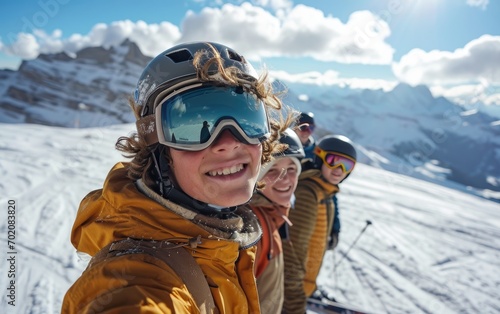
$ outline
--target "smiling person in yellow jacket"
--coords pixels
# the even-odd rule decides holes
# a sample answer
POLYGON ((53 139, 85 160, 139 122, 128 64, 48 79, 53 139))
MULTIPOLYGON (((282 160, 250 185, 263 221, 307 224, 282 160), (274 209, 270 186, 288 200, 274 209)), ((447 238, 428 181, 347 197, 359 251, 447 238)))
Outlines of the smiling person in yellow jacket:
POLYGON ((292 129, 286 129, 280 138, 280 142, 288 146, 285 151, 275 156, 274 160, 262 167, 259 176, 259 181, 266 185, 256 191, 250 202, 250 207, 257 216, 260 222, 263 231, 263 235, 257 246, 256 261, 255 268, 261 312, 266 314, 281 313, 284 296, 284 267, 280 229, 288 221, 287 217, 291 204, 292 197, 296 187, 301 169, 300 160, 306 156, 299 138, 292 129))
POLYGON ((87 268, 66 294, 61 313, 260 313, 254 273, 255 245, 262 235, 256 216, 247 208, 240 205, 248 202, 254 191, 261 164, 267 162, 283 146, 277 141, 279 129, 285 128, 293 117, 283 117, 282 105, 265 76, 258 77, 250 64, 239 54, 230 48, 216 43, 194 42, 173 47, 160 54, 150 62, 141 75, 131 104, 137 119, 137 134, 120 138, 115 146, 132 159, 129 163, 119 163, 112 168, 101 189, 91 192, 81 201, 70 239, 77 250, 93 256, 87 268), (200 131, 204 124, 210 127, 209 135, 200 140, 200 131), (200 294, 200 288, 207 288, 200 294))
POLYGON ((319 140, 314 150, 313 159, 305 159, 302 165, 302 170, 295 193, 296 200, 294 206, 290 211, 289 218, 292 224, 289 229, 290 240, 283 243, 283 248, 285 267, 285 299, 282 311, 287 314, 298 313, 302 314, 306 312, 307 299, 316 290, 316 278, 320 270, 324 254, 327 248, 328 240, 332 228, 335 209, 331 197, 340 190, 338 185, 353 171, 356 161, 356 152, 352 142, 347 137, 340 135, 330 135, 319 140))

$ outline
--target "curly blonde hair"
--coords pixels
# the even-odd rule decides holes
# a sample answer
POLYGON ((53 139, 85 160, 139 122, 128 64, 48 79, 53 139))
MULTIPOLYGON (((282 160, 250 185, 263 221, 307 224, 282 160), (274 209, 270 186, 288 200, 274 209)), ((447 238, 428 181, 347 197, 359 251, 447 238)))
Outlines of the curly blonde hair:
MULTIPOLYGON (((263 152, 261 159, 262 164, 272 161, 272 155, 282 151, 287 148, 278 141, 282 132, 293 123, 296 118, 297 113, 284 105, 280 99, 281 93, 274 92, 267 71, 256 79, 234 66, 224 67, 224 61, 217 50, 209 44, 210 49, 199 50, 194 56, 193 63, 197 73, 197 77, 200 82, 207 82, 219 86, 241 86, 245 91, 253 94, 264 103, 271 127, 271 136, 262 143, 263 152), (214 74, 213 68, 217 69, 214 74)), ((128 136, 123 136, 118 139, 115 145, 116 149, 122 152, 123 156, 132 159, 128 166, 128 177, 135 181, 141 178, 148 187, 154 188, 155 184, 152 174, 155 170, 155 165, 153 157, 153 152, 159 144, 148 146, 141 134, 135 132, 128 136)), ((129 104, 137 120, 141 118, 140 112, 143 108, 129 97, 129 104)), ((169 147, 164 150, 168 163, 172 163, 169 147)))

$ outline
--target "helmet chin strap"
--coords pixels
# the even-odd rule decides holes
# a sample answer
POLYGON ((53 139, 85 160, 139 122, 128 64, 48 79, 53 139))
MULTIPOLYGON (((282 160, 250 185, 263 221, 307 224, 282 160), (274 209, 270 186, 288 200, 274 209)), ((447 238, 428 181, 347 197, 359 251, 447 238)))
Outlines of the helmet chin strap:
POLYGON ((159 193, 162 197, 170 200, 182 206, 205 215, 216 216, 223 219, 229 217, 231 213, 236 210, 237 206, 227 207, 223 207, 202 202, 193 198, 180 189, 175 186, 171 179, 171 169, 165 157, 165 152, 166 146, 159 144, 152 152, 154 162, 156 171, 155 175, 155 179, 156 184, 159 188, 159 193))

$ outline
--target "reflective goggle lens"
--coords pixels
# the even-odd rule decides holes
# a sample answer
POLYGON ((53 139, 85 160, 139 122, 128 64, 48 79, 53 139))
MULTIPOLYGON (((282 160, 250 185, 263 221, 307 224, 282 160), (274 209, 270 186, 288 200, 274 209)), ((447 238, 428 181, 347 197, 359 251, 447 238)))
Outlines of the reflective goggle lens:
POLYGON ((324 160, 331 168, 342 167, 345 172, 349 172, 354 168, 355 162, 352 160, 344 156, 332 153, 327 153, 324 160))
POLYGON ((320 147, 316 146, 314 151, 316 155, 318 155, 329 168, 334 169, 338 167, 342 168, 344 172, 348 173, 352 171, 355 165, 356 161, 352 158, 348 156, 339 153, 335 153, 322 150, 320 147))
POLYGON ((244 92, 242 88, 236 87, 223 87, 205 86, 183 92, 165 100, 160 104, 161 126, 163 137, 161 143, 174 148, 189 150, 201 150, 209 146, 222 130, 229 128, 238 139, 249 144, 258 144, 267 138, 270 132, 267 116, 263 103, 250 93, 244 92))

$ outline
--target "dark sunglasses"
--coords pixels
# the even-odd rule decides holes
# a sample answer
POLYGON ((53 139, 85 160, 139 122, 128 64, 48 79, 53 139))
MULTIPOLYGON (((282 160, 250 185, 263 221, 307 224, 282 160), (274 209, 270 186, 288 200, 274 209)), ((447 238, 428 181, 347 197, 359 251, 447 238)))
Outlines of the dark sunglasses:
POLYGON ((312 133, 314 131, 315 127, 315 125, 311 124, 312 125, 307 124, 303 124, 299 126, 298 129, 303 132, 308 131, 312 133))

